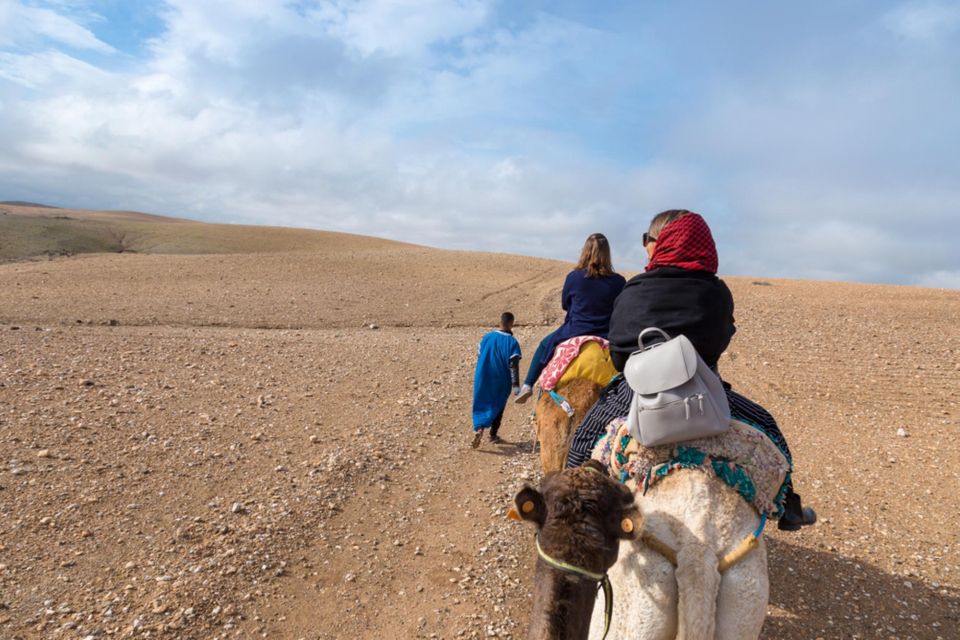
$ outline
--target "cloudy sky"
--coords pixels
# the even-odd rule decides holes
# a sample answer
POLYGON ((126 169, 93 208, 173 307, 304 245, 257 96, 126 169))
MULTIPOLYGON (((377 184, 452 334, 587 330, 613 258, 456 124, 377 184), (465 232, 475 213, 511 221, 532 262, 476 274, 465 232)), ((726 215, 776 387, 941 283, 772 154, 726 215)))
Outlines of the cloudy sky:
POLYGON ((737 1, 665 2, 422 0, 323 1, 319 0, 0 0, 0 200, 29 200, 63 206, 134 209, 206 220, 310 227, 377 235, 441 247, 501 251, 574 260, 586 235, 601 230, 613 239, 615 266, 630 271, 643 265, 639 238, 651 216, 664 208, 690 208, 704 214, 718 238, 722 273, 960 287, 960 1, 825 0, 811 3, 737 1))

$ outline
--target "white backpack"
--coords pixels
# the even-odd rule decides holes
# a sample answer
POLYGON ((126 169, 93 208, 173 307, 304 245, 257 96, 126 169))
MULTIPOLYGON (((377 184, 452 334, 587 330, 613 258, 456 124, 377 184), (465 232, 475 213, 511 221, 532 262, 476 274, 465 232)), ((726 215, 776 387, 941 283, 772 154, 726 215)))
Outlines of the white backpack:
POLYGON ((628 425, 632 437, 648 447, 670 444, 723 433, 729 428, 730 418, 729 404, 720 378, 706 365, 691 342, 683 334, 673 338, 659 328, 646 328, 638 335, 639 350, 630 355, 624 369, 626 381, 634 392, 628 416, 628 425), (658 334, 666 340, 645 347, 642 340, 652 334, 658 334))

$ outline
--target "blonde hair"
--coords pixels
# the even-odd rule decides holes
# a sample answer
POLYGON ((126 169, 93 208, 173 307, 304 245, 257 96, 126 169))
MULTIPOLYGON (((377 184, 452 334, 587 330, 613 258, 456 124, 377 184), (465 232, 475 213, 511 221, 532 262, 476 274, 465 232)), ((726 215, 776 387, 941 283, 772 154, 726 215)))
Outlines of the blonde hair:
POLYGON ((680 209, 673 209, 664 211, 654 216, 649 225, 648 234, 649 238, 653 241, 658 238, 663 229, 671 222, 692 212, 688 210, 680 209))
POLYGON ((595 233, 589 236, 583 246, 576 270, 585 269, 588 278, 612 275, 614 271, 612 264, 609 242, 603 234, 595 233))

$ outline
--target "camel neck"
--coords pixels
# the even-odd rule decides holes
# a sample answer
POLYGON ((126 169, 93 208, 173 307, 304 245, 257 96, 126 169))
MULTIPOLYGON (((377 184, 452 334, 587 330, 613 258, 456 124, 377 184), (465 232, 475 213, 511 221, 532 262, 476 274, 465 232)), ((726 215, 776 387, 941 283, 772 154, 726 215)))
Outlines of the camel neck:
POLYGON ((548 567, 542 560, 538 560, 534 578, 534 595, 527 638, 531 640, 587 640, 591 617, 597 593, 596 583, 548 567))

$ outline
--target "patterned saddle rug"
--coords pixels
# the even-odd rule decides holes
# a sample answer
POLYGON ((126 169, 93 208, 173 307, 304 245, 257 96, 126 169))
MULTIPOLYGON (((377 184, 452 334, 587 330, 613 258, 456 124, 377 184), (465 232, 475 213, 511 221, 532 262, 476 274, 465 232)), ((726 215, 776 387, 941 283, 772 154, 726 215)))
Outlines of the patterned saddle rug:
POLYGON ((631 437, 625 418, 617 418, 610 422, 605 433, 598 440, 591 457, 605 465, 612 477, 635 491, 641 490, 645 494, 648 488, 674 470, 684 468, 699 469, 724 481, 735 490, 762 515, 777 518, 782 514, 788 479, 792 469, 788 459, 780 449, 759 427, 735 419, 731 420, 731 429, 720 435, 656 447, 645 447, 631 437))

